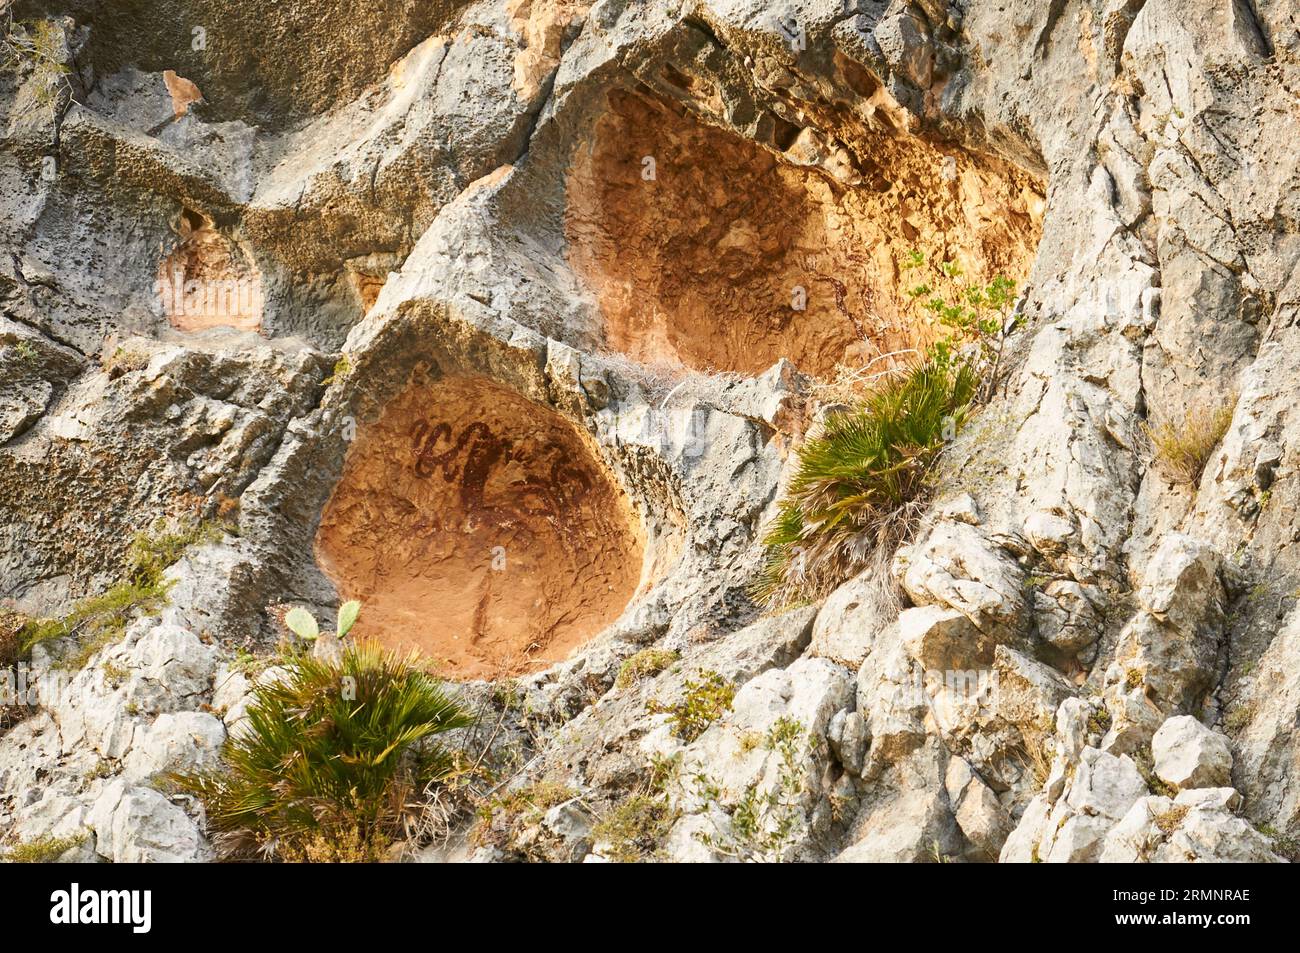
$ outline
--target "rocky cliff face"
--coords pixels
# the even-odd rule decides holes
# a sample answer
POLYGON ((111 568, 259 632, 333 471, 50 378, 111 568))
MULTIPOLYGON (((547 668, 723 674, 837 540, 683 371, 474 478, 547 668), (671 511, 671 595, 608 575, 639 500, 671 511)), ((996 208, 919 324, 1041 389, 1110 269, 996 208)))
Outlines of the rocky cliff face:
POLYGON ((1291 0, 654 0, 484 0, 478 3, 109 2, 13 3, 8 28, 38 38, 0 74, 0 596, 25 617, 56 616, 116 579, 130 538, 162 517, 219 517, 224 532, 193 545, 169 571, 168 601, 70 672, 44 644, 30 660, 50 689, 0 734, 0 822, 12 841, 78 835, 67 856, 118 860, 210 858, 199 806, 150 783, 163 771, 213 763, 246 706, 252 667, 281 637, 270 606, 294 602, 326 614, 343 597, 376 607, 365 622, 427 650, 474 700, 507 789, 564 791, 533 812, 498 811, 485 833, 440 839, 420 856, 513 859, 1154 861, 1284 859, 1300 834, 1300 555, 1296 554, 1300 423, 1287 392, 1300 381, 1300 16, 1291 0), (945 451, 923 524, 887 567, 847 581, 820 604, 763 613, 747 594, 762 557, 761 536, 818 406, 815 378, 933 338, 901 308, 899 259, 912 247, 1024 287, 1003 386, 945 451), (1192 483, 1171 479, 1151 436, 1210 414, 1231 422, 1192 483))

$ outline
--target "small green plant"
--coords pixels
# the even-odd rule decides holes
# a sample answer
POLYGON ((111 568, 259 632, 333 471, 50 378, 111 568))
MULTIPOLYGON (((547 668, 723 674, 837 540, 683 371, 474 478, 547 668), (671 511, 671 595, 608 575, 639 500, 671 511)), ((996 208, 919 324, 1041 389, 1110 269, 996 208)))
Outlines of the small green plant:
POLYGON ((890 550, 909 535, 926 499, 926 479, 936 458, 964 420, 979 383, 969 365, 951 366, 933 359, 881 383, 856 410, 831 416, 824 431, 799 447, 799 466, 764 540, 767 555, 753 594, 773 608, 820 597, 867 564, 874 553, 890 550))
POLYGON ((221 532, 209 524, 184 521, 173 529, 163 522, 156 523, 151 531, 138 534, 127 548, 124 577, 103 593, 78 602, 66 616, 56 619, 27 620, 19 634, 19 652, 25 656, 38 643, 74 636, 78 645, 59 659, 59 666, 72 670, 79 669, 104 646, 120 640, 128 623, 136 614, 156 611, 166 603, 171 583, 163 578, 165 570, 179 559, 188 546, 218 538, 221 532))
POLYGON ((968 281, 955 260, 933 265, 920 251, 912 251, 899 265, 905 276, 918 276, 906 292, 906 308, 943 330, 912 364, 900 366, 896 355, 883 355, 876 360, 894 363, 877 374, 852 373, 855 383, 871 387, 850 410, 829 416, 822 433, 807 441, 798 451, 799 467, 763 540, 767 555, 751 594, 773 609, 817 600, 854 573, 887 556, 910 535, 928 498, 930 472, 946 446, 966 421, 975 406, 990 399, 1001 379, 1006 341, 1021 320, 1015 310, 1015 285, 1002 275, 985 284, 968 281))
POLYGON ((19 363, 26 365, 31 365, 37 362, 39 355, 37 350, 29 340, 22 339, 6 347, 12 353, 19 363))
POLYGON ((148 354, 140 350, 119 345, 110 352, 106 352, 101 358, 101 368, 112 380, 129 373, 135 373, 143 370, 148 366, 150 358, 148 354))
POLYGON ((85 842, 88 835, 82 833, 69 837, 58 837, 48 836, 35 839, 16 845, 0 854, 0 859, 10 863, 30 864, 51 863, 57 861, 62 855, 85 842))
POLYGON ((609 859, 619 863, 634 863, 652 857, 671 828, 678 815, 664 800, 640 793, 632 795, 608 811, 593 828, 593 836, 609 859))
POLYGON ((1015 312, 1016 286, 1007 276, 997 275, 987 284, 968 281, 959 262, 949 260, 933 264, 919 251, 913 249, 900 265, 904 274, 918 274, 918 282, 905 292, 912 309, 920 308, 948 332, 930 347, 932 357, 941 362, 956 360, 957 350, 972 344, 974 352, 960 359, 974 371, 979 381, 977 402, 988 402, 1000 381, 1006 342, 1021 320, 1015 312))
POLYGON ((1161 420, 1143 427, 1155 450, 1158 465, 1162 473, 1171 481, 1182 484, 1196 484, 1213 451, 1229 429, 1238 397, 1234 392, 1223 404, 1192 403, 1180 420, 1161 420))
POLYGON ((115 763, 105 758, 101 758, 96 762, 95 766, 87 771, 84 776, 86 780, 90 780, 103 779, 112 776, 116 771, 115 763))
POLYGON ((696 739, 726 712, 730 710, 736 691, 735 685, 717 672, 706 671, 698 673, 698 679, 687 679, 684 685, 682 701, 672 705, 664 705, 652 699, 647 705, 647 710, 653 713, 669 714, 674 733, 684 741, 690 742, 696 739))
POLYGON ((1178 827, 1189 812, 1190 808, 1185 805, 1176 805, 1168 810, 1154 816, 1153 821, 1157 828, 1166 836, 1171 835, 1178 827))
POLYGON ((518 855, 530 861, 544 862, 550 859, 545 849, 547 845, 538 836, 538 826, 549 809, 577 797, 579 792, 564 784, 546 779, 512 789, 497 797, 489 797, 479 802, 476 810, 477 818, 468 835, 471 843, 477 846, 494 846, 518 855))
POLYGON ((1300 840, 1279 831, 1270 824, 1265 823, 1257 826, 1257 830, 1271 841, 1273 851, 1284 858, 1293 863, 1300 859, 1300 840))
POLYGON ((1227 729, 1234 732, 1242 730, 1249 725, 1254 715, 1254 704, 1247 702, 1234 705, 1227 713, 1224 719, 1224 724, 1227 729))
POLYGON ((1092 712, 1087 721, 1087 729, 1090 734, 1105 735, 1109 730, 1112 724, 1112 715, 1104 705, 1100 705, 1092 712))
MULTIPOLYGON (((284 617, 284 623, 288 628, 305 641, 316 641, 321 635, 316 619, 306 609, 296 607, 289 610, 284 617)), ((338 611, 334 636, 342 640, 353 627, 361 609, 361 603, 355 599, 342 603, 338 611)))
POLYGON ((101 667, 106 679, 111 683, 118 686, 130 676, 130 670, 124 666, 111 661, 104 663, 101 667))
POLYGON ((489 817, 502 810, 510 817, 538 820, 545 811, 576 796, 577 792, 567 785, 550 781, 540 781, 508 792, 484 805, 480 810, 480 815, 489 817))
POLYGON ((399 831, 409 797, 446 779, 454 768, 453 760, 434 740, 438 735, 473 724, 472 715, 446 694, 440 682, 421 669, 415 656, 399 657, 370 644, 349 645, 334 662, 301 655, 288 660, 285 679, 257 686, 247 714, 247 729, 228 742, 223 755, 229 771, 170 776, 180 789, 198 796, 205 804, 215 845, 227 856, 269 855, 299 859, 309 853, 319 859, 332 838, 342 838, 351 846, 337 858, 379 856, 399 831))
POLYGON ((645 678, 658 673, 672 665, 680 657, 676 651, 654 648, 647 648, 632 655, 622 663, 615 681, 615 689, 621 691, 630 688, 645 678))
POLYGON ((1147 746, 1134 751, 1131 756, 1139 772, 1152 794, 1173 798, 1178 794, 1178 788, 1160 778, 1154 771, 1154 761, 1151 749, 1147 746))
POLYGON ((345 354, 340 357, 333 366, 331 374, 322 381, 323 386, 327 386, 347 376, 351 370, 351 362, 349 356, 345 354))
MULTIPOLYGON (((812 741, 799 722, 783 716, 773 724, 763 740, 764 749, 776 755, 776 781, 767 787, 756 783, 748 786, 731 812, 729 829, 715 833, 701 832, 696 835, 702 843, 721 854, 749 862, 783 862, 794 837, 804 820, 803 799, 806 788, 805 765, 812 741)), ((704 776, 696 776, 696 793, 706 802, 715 801, 720 795, 717 786, 704 776)))

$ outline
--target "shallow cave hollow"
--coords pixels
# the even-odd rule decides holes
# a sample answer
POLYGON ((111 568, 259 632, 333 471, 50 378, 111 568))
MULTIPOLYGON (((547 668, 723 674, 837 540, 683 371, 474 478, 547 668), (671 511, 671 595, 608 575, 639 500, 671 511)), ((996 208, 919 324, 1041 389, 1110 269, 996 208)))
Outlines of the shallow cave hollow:
POLYGON ((837 365, 859 366, 887 354, 924 346, 940 332, 922 308, 906 304, 910 278, 901 267, 911 249, 922 251, 932 262, 957 261, 974 281, 1005 275, 1020 285, 1030 271, 1041 231, 1042 185, 1013 165, 910 134, 882 108, 872 123, 856 121, 840 130, 853 148, 836 147, 825 135, 770 116, 771 149, 703 120, 676 103, 640 87, 613 89, 587 140, 577 149, 567 175, 565 227, 569 263, 598 300, 607 348, 649 365, 676 365, 707 372, 761 373, 782 357, 816 376, 833 376, 837 365), (843 175, 826 173, 839 162, 843 175))
POLYGON ((500 678, 535 670, 561 660, 616 619, 636 592, 641 577, 644 548, 640 521, 620 485, 580 430, 560 414, 482 376, 450 375, 432 382, 417 380, 393 399, 374 422, 360 427, 345 460, 342 475, 323 511, 315 547, 318 564, 344 597, 360 599, 364 607, 353 633, 399 651, 418 650, 443 675, 458 679, 500 678))

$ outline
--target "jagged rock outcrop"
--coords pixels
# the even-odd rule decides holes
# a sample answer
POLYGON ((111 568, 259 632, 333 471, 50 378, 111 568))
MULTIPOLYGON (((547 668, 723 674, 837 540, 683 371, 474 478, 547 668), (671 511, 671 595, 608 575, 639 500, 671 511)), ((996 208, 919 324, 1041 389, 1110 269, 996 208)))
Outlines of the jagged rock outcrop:
MULTIPOLYGON (((572 792, 525 832, 494 831, 492 845, 440 844, 425 857, 625 859, 608 819, 632 796, 656 800, 658 840, 633 853, 672 860, 1101 861, 1277 860, 1300 835, 1300 682, 1296 360, 1300 307, 1300 16, 1286 0, 860 0, 646 2, 553 0, 314 5, 314 40, 299 35, 302 4, 18 2, 17 21, 40 19, 57 74, 18 58, 0 78, 0 599, 27 616, 56 616, 117 578, 131 537, 167 516, 221 517, 225 531, 190 548, 169 572, 168 605, 138 619, 73 673, 40 646, 30 664, 43 692, 0 729, 0 835, 12 841, 80 837, 68 859, 210 860, 200 805, 152 785, 160 773, 215 764, 224 739, 241 730, 257 657, 281 637, 268 605, 300 603, 321 616, 384 578, 457 580, 445 602, 467 635, 441 662, 494 721, 493 743, 519 752, 507 791, 546 781, 572 792), (1001 386, 942 453, 925 517, 903 548, 813 605, 766 613, 751 598, 765 528, 818 411, 818 376, 935 337, 900 302, 899 257, 912 245, 1023 287, 1001 386), (1228 421, 1191 483, 1170 478, 1151 435, 1201 415, 1228 421), (672 715, 712 676, 734 694, 692 738, 672 715), (625 663, 650 649, 663 663, 620 679, 625 663)), ((387 619, 438 612, 437 600, 403 604, 399 585, 387 619)))

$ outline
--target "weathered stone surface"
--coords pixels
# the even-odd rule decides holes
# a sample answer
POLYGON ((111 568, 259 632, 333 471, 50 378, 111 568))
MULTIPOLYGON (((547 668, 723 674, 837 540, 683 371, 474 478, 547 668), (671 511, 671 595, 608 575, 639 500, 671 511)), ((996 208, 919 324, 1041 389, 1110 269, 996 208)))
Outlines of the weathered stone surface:
POLYGON ((163 713, 150 725, 139 728, 124 763, 124 775, 129 781, 140 783, 166 772, 184 773, 216 765, 226 732, 220 721, 212 715, 202 712, 163 713))
POLYGON ((167 863, 200 862, 213 859, 213 855, 194 821, 179 807, 167 801, 164 796, 152 788, 137 787, 125 790, 113 810, 106 835, 99 834, 97 850, 104 856, 116 863, 167 863))
POLYGON ((940 604, 948 606, 964 615, 977 630, 992 638, 1006 635, 1022 626, 1023 575, 1014 562, 1000 554, 990 540, 977 528, 961 523, 941 522, 922 541, 900 550, 894 565, 895 575, 914 602, 921 606, 940 604))
POLYGON ((863 803, 846 839, 848 845, 834 859, 840 863, 860 862, 883 863, 912 862, 936 862, 959 855, 961 851, 961 834, 953 815, 945 785, 945 753, 937 742, 932 740, 896 763, 875 781, 864 794, 863 803))
MULTIPOLYGON (((811 736, 787 859, 1086 861, 1274 860, 1272 844, 1254 825, 1300 838, 1300 616, 1298 612, 1300 264, 1300 31, 1286 2, 971 0, 960 5, 793 0, 780 13, 740 0, 488 0, 418 4, 127 2, 110 18, 87 0, 23 11, 51 19, 51 61, 68 67, 65 84, 20 61, 0 84, 0 597, 27 614, 53 618, 120 579, 129 540, 161 518, 219 517, 229 531, 188 549, 167 572, 169 600, 71 673, 54 667, 66 645, 37 646, 31 663, 62 682, 0 737, 0 824, 24 839, 91 832, 79 859, 208 860, 194 806, 139 785, 155 772, 211 764, 225 734, 246 729, 252 679, 235 653, 269 654, 279 633, 267 606, 301 603, 325 619, 343 597, 318 559, 317 526, 358 437, 414 379, 480 378, 573 431, 592 472, 532 471, 502 450, 503 486, 473 473, 495 451, 468 429, 435 438, 444 486, 510 501, 467 510, 455 533, 427 514, 403 514, 396 532, 439 570, 446 536, 502 533, 507 560, 521 527, 551 525, 595 475, 622 496, 645 555, 611 567, 624 582, 583 644, 548 655, 546 637, 525 637, 517 684, 466 687, 474 697, 517 697, 494 736, 538 777, 559 778, 597 805, 644 789, 656 754, 720 778, 718 805, 678 791, 685 811, 659 850, 676 859, 736 859, 700 839, 731 843, 738 798, 775 784, 780 757, 757 739, 788 718, 811 736), (798 463, 792 449, 829 413, 821 378, 931 341, 898 265, 909 248, 957 260, 973 279, 1006 272, 1019 285, 1017 326, 1000 355, 1003 379, 946 440, 920 517, 887 571, 865 554, 821 602, 767 615, 751 596, 763 534, 798 463), (738 689, 732 709, 690 744, 647 706, 682 703, 687 679, 712 671, 738 689), (247 281, 257 303, 190 315, 157 283, 178 269, 188 282, 247 281), (616 690, 622 663, 648 647, 674 662, 616 690), (1150 749, 1158 777, 1183 789, 1172 802, 1149 794, 1137 769, 1150 749), (1175 474, 1164 433, 1190 448, 1194 466, 1175 474), (310 14, 323 41, 290 27, 310 14)), ((536 827, 591 862, 584 811, 568 803, 536 827)), ((468 583, 456 595, 501 612, 468 583)), ((476 860, 516 859, 494 846, 476 860)))
MULTIPOLYGON (((726 825, 710 834, 720 857, 739 855, 741 859, 790 859, 815 852, 826 823, 824 803, 831 793, 826 779, 827 732, 834 716, 853 701, 853 682, 847 670, 824 659, 802 658, 785 669, 771 669, 746 683, 736 695, 730 712, 681 751, 681 804, 687 813, 675 825, 691 832, 701 829, 697 816, 718 817, 720 810, 729 814, 743 799, 776 794, 782 805, 761 813, 759 838, 738 841, 726 825), (794 830, 770 851, 761 836, 783 824, 793 824, 794 830)), ((687 842, 693 838, 680 831, 669 837, 668 847, 685 851, 672 859, 689 860, 698 850, 687 842)))
POLYGON ((1155 734, 1152 743, 1155 773, 1163 780, 1179 788, 1214 788, 1228 785, 1231 779, 1232 765, 1232 754, 1226 737, 1206 727, 1190 715, 1168 719, 1155 734))
POLYGON ((1100 860, 1105 863, 1276 863, 1284 860, 1275 854, 1268 839, 1230 810, 1231 797, 1211 800, 1185 798, 1184 794, 1200 794, 1209 792, 1183 792, 1174 801, 1166 797, 1150 796, 1137 801, 1123 819, 1108 832, 1100 860))

